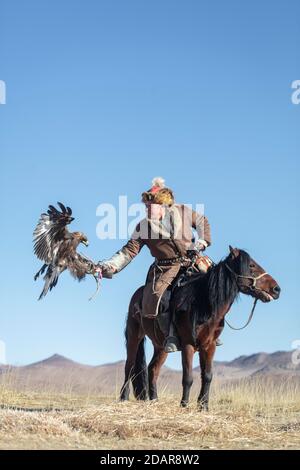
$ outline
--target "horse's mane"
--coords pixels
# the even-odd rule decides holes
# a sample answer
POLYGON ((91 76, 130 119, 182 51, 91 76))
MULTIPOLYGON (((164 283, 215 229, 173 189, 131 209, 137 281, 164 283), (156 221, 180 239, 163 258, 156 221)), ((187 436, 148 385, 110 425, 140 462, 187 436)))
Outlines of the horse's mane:
POLYGON ((197 313, 197 323, 202 324, 218 312, 224 305, 233 303, 237 297, 239 292, 235 276, 226 266, 227 263, 237 274, 246 275, 249 270, 250 256, 244 250, 239 250, 239 255, 234 259, 229 255, 211 268, 205 276, 194 282, 194 287, 191 291, 193 306, 197 313))

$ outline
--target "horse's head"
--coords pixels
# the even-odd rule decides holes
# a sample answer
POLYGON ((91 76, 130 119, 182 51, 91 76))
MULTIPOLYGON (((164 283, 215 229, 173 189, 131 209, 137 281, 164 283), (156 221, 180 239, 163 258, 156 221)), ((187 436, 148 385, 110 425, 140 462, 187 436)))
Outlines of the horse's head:
POLYGON ((255 261, 245 251, 229 246, 230 252, 229 256, 225 260, 226 267, 235 275, 236 281, 240 292, 247 294, 264 302, 268 302, 279 298, 280 292, 281 290, 278 284, 273 277, 269 274, 255 261))

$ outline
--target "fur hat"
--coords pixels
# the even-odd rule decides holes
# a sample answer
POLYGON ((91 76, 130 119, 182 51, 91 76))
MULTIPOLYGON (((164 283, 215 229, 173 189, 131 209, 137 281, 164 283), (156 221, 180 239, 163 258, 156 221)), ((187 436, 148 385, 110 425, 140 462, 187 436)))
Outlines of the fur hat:
POLYGON ((148 190, 142 193, 142 202, 146 203, 150 203, 166 205, 171 206, 174 202, 174 196, 173 191, 169 188, 165 187, 165 180, 160 177, 155 177, 152 181, 152 187, 148 190))

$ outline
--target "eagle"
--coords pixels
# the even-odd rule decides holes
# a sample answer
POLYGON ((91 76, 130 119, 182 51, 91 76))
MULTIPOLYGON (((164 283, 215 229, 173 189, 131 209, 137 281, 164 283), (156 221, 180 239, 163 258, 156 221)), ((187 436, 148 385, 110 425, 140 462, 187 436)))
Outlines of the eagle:
POLYGON ((37 257, 45 263, 34 277, 34 281, 47 270, 43 278, 45 282, 44 287, 39 297, 40 301, 52 288, 56 286, 59 276, 62 272, 68 269, 72 276, 79 281, 83 279, 87 273, 94 275, 95 265, 92 260, 76 252, 76 249, 81 243, 88 247, 89 242, 85 234, 81 232, 69 232, 67 225, 71 223, 74 219, 71 208, 58 201, 59 210, 50 204, 47 213, 42 213, 33 234, 34 252, 37 257))

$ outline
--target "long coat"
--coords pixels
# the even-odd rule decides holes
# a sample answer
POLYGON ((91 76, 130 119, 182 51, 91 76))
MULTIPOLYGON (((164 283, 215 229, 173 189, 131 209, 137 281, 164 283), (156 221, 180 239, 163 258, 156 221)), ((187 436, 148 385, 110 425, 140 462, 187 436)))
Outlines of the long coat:
POLYGON ((114 256, 105 262, 113 266, 118 272, 125 268, 141 250, 144 245, 148 247, 152 255, 157 261, 168 260, 173 260, 167 265, 158 265, 155 261, 151 266, 148 273, 145 285, 143 297, 142 312, 143 316, 153 317, 157 315, 160 300, 167 287, 170 285, 177 275, 182 265, 180 258, 186 257, 187 251, 193 247, 193 228, 197 231, 199 239, 206 247, 211 244, 210 226, 206 217, 194 211, 188 206, 181 204, 175 204, 166 210, 164 218, 157 221, 145 218, 137 225, 129 241, 114 256))

